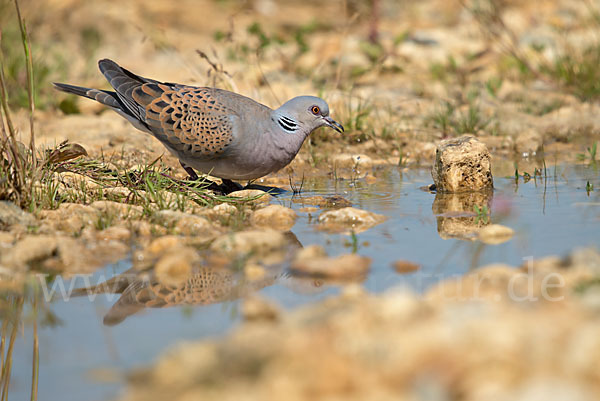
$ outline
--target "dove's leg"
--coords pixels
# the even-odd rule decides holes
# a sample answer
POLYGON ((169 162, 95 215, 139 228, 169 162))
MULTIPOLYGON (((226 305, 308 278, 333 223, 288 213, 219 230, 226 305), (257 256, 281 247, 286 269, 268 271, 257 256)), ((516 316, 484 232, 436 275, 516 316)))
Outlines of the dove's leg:
MULTIPOLYGON (((227 179, 223 179, 221 186, 211 181, 204 179, 211 184, 205 188, 215 191, 219 192, 225 195, 232 192, 242 189, 243 187, 239 184, 227 179)), ((180 164, 183 168, 189 175, 189 180, 194 181, 199 180, 199 177, 195 171, 191 167, 180 161, 180 164)))
MULTIPOLYGON (((181 165, 188 174, 189 175, 188 179, 191 181, 198 181, 199 177, 196 172, 192 168, 181 161, 179 161, 181 165)), ((210 184, 206 187, 206 188, 210 190, 219 192, 224 193, 224 192, 221 186, 212 181, 206 179, 206 178, 202 181, 210 184)))
POLYGON ((188 174, 191 181, 195 181, 199 178, 195 171, 190 167, 185 164, 180 160, 179 162, 182 167, 188 174))

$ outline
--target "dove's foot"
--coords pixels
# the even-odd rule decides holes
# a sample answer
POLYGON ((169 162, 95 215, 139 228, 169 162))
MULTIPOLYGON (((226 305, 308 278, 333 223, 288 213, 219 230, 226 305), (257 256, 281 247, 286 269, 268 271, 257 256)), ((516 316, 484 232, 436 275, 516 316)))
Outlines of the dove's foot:
POLYGON ((233 181, 226 179, 222 179, 222 183, 221 186, 223 190, 224 194, 227 194, 243 189, 242 185, 233 181))
MULTIPOLYGON (((207 184, 206 189, 226 195, 233 192, 243 189, 242 185, 228 179, 222 179, 222 183, 223 184, 219 185, 203 177, 203 182, 207 184)), ((188 176, 189 181, 197 181, 201 179, 197 174, 193 168, 180 161, 180 164, 184 170, 188 173, 189 177, 188 176)))
POLYGON ((196 187, 200 186, 206 189, 223 194, 226 194, 221 185, 209 180, 204 177, 200 178, 197 174, 193 168, 187 165, 181 161, 179 161, 183 169, 187 172, 188 176, 188 181, 194 181, 192 182, 202 181, 191 185, 196 187))

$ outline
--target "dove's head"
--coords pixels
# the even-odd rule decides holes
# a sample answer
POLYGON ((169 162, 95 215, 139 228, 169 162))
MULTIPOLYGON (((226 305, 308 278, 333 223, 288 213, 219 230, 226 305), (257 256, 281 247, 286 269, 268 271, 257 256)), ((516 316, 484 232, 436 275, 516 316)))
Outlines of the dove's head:
POLYGON ((291 133, 301 132, 307 135, 316 129, 323 126, 327 126, 341 133, 345 132, 343 126, 334 120, 329 115, 329 107, 326 101, 320 98, 312 96, 299 96, 288 101, 274 111, 274 120, 284 132, 291 133))

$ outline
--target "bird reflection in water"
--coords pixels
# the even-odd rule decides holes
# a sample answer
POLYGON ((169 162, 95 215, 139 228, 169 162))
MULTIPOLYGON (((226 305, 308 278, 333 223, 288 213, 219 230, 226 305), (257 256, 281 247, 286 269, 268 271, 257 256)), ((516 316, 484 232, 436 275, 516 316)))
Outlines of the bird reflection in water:
POLYGON ((287 232, 288 251, 282 262, 263 265, 264 274, 257 278, 249 278, 234 260, 225 264, 214 262, 209 255, 202 263, 194 265, 190 274, 174 283, 165 282, 158 277, 154 267, 141 271, 132 268, 95 286, 76 289, 72 295, 79 296, 106 294, 120 294, 119 299, 104 316, 103 323, 111 327, 122 322, 128 317, 148 308, 162 308, 189 305, 209 305, 242 298, 273 284, 280 282, 298 292, 312 292, 324 290, 320 281, 292 277, 287 270, 291 258, 302 245, 293 233, 287 232))

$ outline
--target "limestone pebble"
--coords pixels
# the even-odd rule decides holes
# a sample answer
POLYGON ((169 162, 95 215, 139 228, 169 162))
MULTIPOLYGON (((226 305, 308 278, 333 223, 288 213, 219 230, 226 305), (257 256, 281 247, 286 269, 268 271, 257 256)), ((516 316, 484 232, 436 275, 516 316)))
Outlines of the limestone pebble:
POLYGON ((473 136, 465 135, 458 138, 454 138, 443 140, 438 146, 436 152, 436 158, 432 170, 432 176, 438 192, 456 192, 479 191, 493 188, 493 179, 491 169, 490 153, 484 143, 483 143, 473 136))

